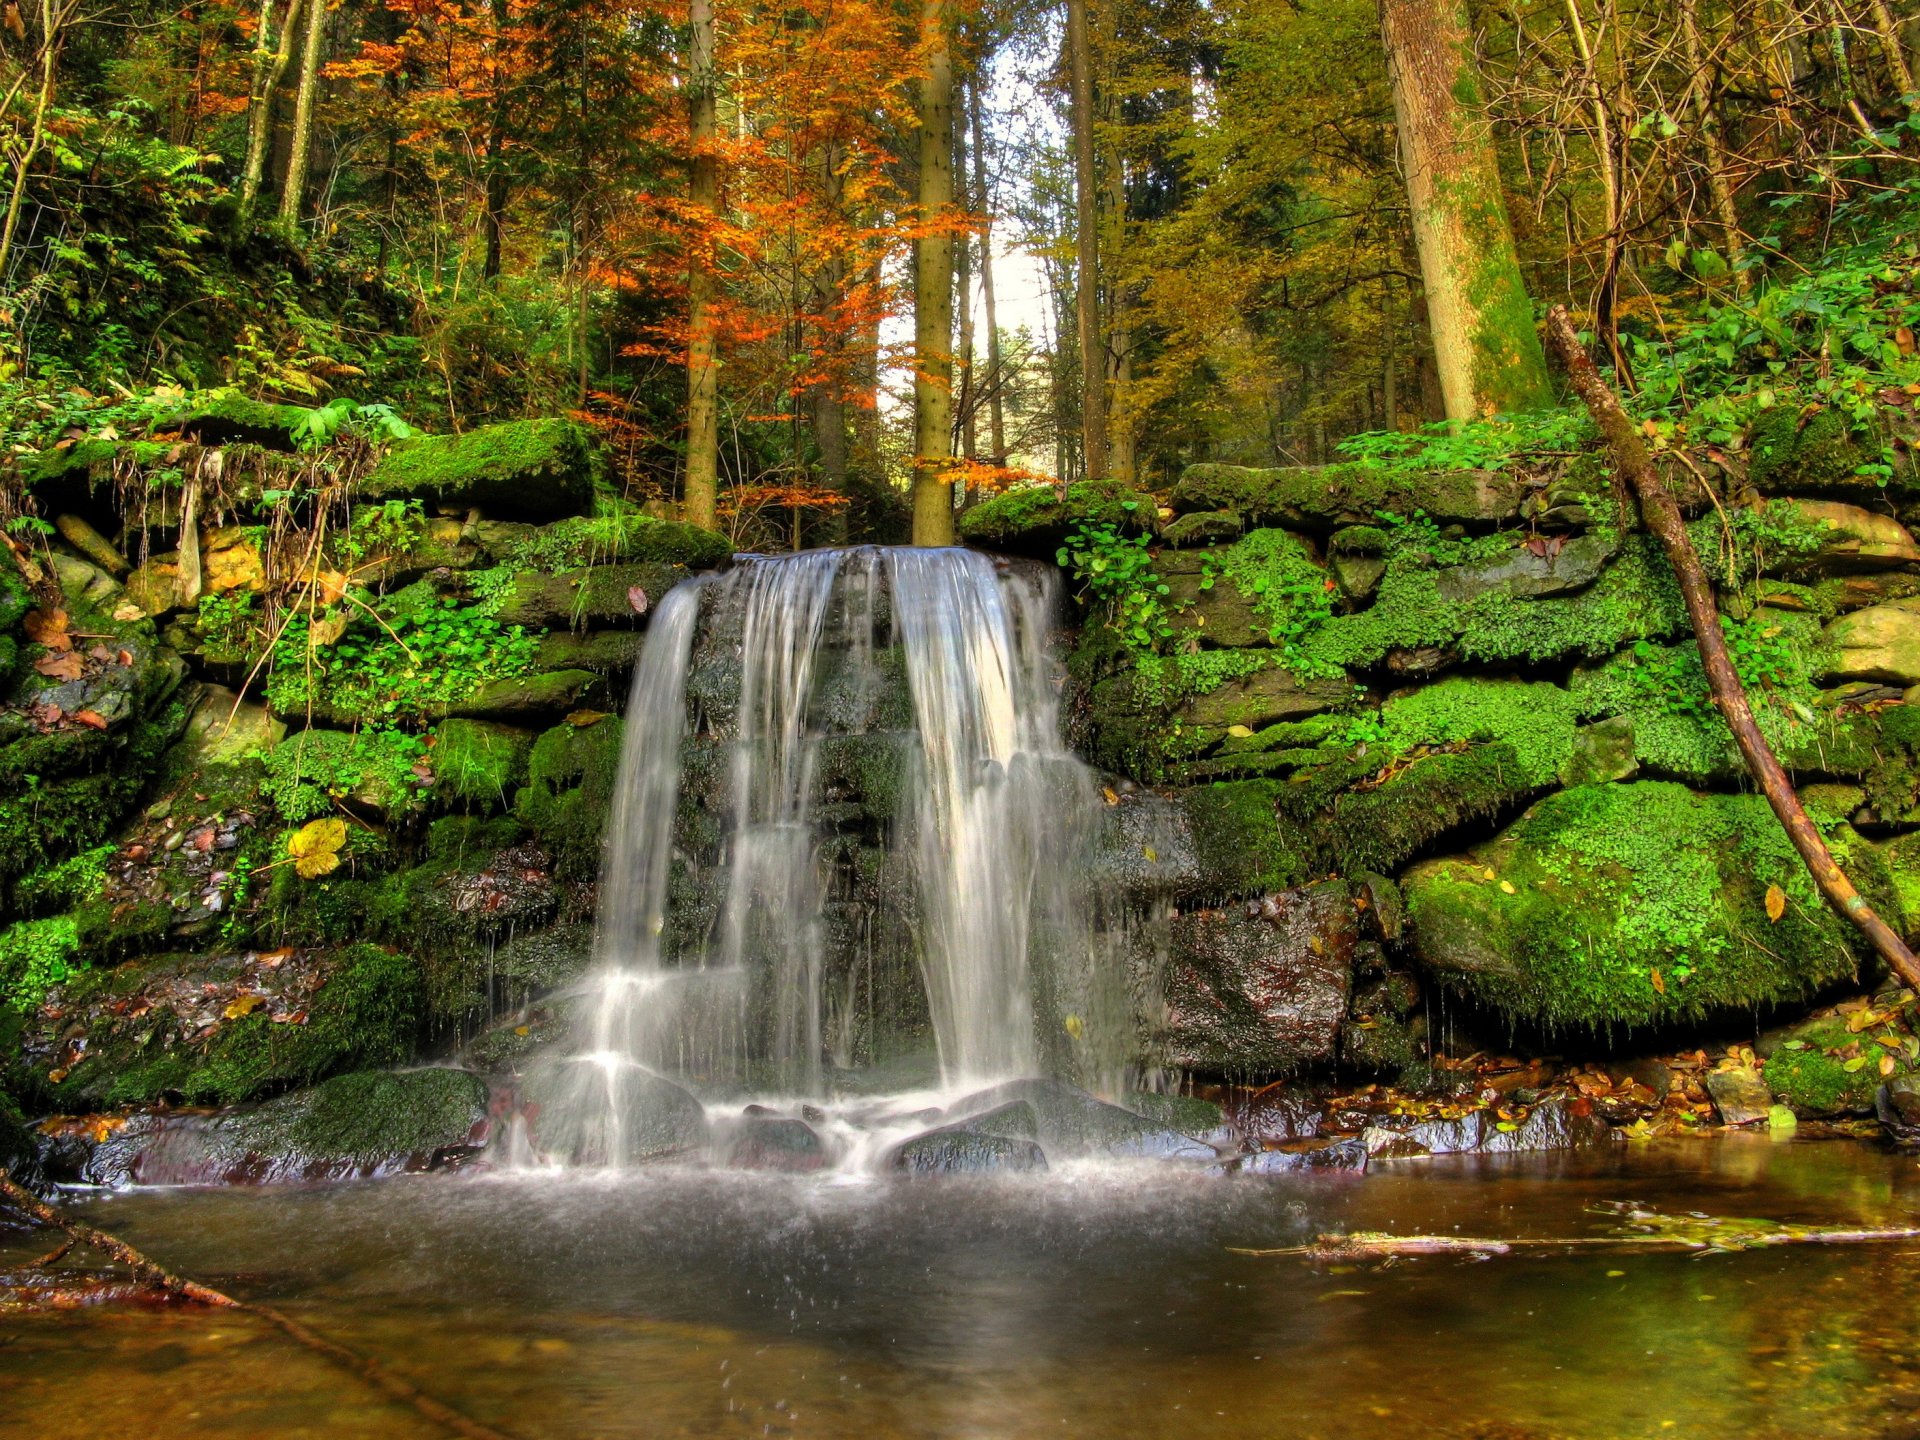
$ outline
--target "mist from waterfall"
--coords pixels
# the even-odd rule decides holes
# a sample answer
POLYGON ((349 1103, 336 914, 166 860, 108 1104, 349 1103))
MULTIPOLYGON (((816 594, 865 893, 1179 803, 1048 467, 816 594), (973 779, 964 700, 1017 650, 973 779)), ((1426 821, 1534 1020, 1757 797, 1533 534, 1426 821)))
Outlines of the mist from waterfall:
POLYGON ((822 747, 867 736, 888 687, 909 686, 911 705, 897 704, 899 805, 885 842, 886 862, 911 876, 911 944, 943 1089, 1070 1069, 1082 1083, 1116 1085, 1126 1058, 1125 985, 1102 959, 1084 876, 1099 785, 1060 739, 1057 668, 1047 646, 1058 598, 1054 576, 963 549, 857 549, 742 558, 729 572, 679 586, 662 600, 634 678, 601 890, 594 970, 583 992, 579 1040, 544 1093, 543 1147, 581 1160, 617 1164, 636 1150, 630 1112, 665 1080, 709 1096, 827 1097, 846 1076, 843 1031, 873 1038, 889 1017, 858 1013, 861 973, 830 983, 828 925, 848 862, 822 802, 822 747), (717 864, 701 872, 675 846, 686 808, 685 777, 700 744, 720 747, 713 780, 723 791, 717 864), (726 666, 725 695, 689 694, 690 668, 726 666))

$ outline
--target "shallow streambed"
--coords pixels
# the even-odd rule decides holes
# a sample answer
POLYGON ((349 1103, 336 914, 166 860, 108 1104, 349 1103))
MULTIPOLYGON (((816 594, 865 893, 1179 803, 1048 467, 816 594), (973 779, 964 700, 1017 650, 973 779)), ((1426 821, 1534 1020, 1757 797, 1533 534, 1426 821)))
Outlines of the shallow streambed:
MULTIPOLYGON (((1438 1258, 1336 1270, 1229 1253, 1228 1246, 1283 1246, 1328 1228, 1550 1236, 1600 1233, 1613 1222, 1586 1209, 1604 1200, 1818 1223, 1909 1224, 1920 1205, 1920 1162, 1861 1145, 1732 1138, 1613 1147, 1597 1155, 1438 1159, 1382 1165, 1369 1175, 1210 1179, 1147 1166, 1013 1178, 848 1184, 660 1170, 608 1181, 448 1174, 316 1189, 153 1191, 100 1197, 79 1208, 165 1263, 296 1316, 481 1419, 521 1436, 1318 1437, 1322 1439, 1901 1436, 1920 1434, 1920 1244, 1710 1256, 1550 1252, 1482 1261, 1438 1258)), ((123 1307, 0 1322, 0 1433, 41 1437, 430 1436, 435 1430, 250 1318, 123 1307)), ((11 1256, 46 1248, 40 1237, 0 1236, 11 1256)))

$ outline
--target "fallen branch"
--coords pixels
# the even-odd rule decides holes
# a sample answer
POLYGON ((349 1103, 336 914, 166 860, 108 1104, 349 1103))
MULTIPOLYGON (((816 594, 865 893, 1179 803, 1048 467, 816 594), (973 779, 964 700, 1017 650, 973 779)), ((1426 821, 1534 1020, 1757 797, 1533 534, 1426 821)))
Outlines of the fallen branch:
POLYGON ((1639 498, 1646 525, 1662 544, 1679 581, 1714 702, 1729 726, 1749 770, 1826 899, 1843 916, 1859 928, 1905 984, 1920 990, 1920 964, 1899 934, 1877 915, 1836 863, 1756 721, 1747 694, 1729 655, 1713 591, 1688 535, 1677 503, 1651 462, 1637 430, 1579 340, 1564 305, 1550 311, 1547 329, 1574 386, 1612 450, 1617 466, 1639 498))
MULTIPOLYGON (((271 1323, 294 1341, 348 1371, 389 1398, 407 1406, 464 1440, 514 1440, 506 1433, 470 1419, 379 1364, 323 1336, 276 1310, 244 1302, 170 1272, 115 1236, 67 1216, 14 1182, 6 1170, 0 1167, 0 1197, 31 1218, 68 1236, 72 1243, 104 1254, 131 1271, 147 1288, 172 1299, 244 1312, 271 1323)), ((61 1247, 37 1264, 59 1258, 69 1247, 61 1247)), ((109 1293, 104 1298, 133 1298, 109 1293)))

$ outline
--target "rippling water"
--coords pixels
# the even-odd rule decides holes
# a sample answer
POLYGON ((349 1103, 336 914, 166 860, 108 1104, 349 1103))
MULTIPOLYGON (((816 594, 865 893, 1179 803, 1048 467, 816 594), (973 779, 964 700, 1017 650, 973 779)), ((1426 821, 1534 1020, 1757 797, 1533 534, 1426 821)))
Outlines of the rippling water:
MULTIPOLYGON (((1596 1233, 1610 1223, 1586 1208, 1605 1199, 1808 1222, 1910 1223, 1920 1196, 1920 1163, 1863 1146, 1735 1138, 1619 1148, 1592 1160, 1545 1157, 1405 1162, 1361 1178, 1208 1179, 1142 1166, 1001 1179, 839 1183, 668 1170, 621 1178, 433 1176, 311 1190, 149 1192, 100 1197, 83 1208, 166 1263, 284 1309, 489 1423, 523 1436, 1196 1437, 1480 1437, 1888 1437, 1920 1434, 1920 1246, 1805 1248, 1706 1258, 1590 1252, 1333 1269, 1229 1253, 1229 1246, 1281 1246, 1330 1228, 1552 1236, 1596 1233)), ((0 1433, 47 1437, 432 1435, 431 1429, 250 1318, 121 1308, 0 1323, 0 1433)), ((43 1247, 37 1237, 0 1237, 11 1255, 43 1247)))

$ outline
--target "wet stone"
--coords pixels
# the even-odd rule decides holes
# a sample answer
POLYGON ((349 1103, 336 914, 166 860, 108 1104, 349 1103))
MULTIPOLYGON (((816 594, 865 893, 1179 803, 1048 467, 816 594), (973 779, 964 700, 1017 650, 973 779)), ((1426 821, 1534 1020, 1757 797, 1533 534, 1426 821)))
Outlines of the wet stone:
POLYGON ((1270 1086, 1245 1097, 1233 1110, 1235 1125, 1248 1140, 1257 1144, 1272 1144, 1318 1137, 1324 1117, 1324 1105, 1315 1097, 1284 1086, 1270 1086))
POLYGON ((828 1161, 826 1146, 812 1126, 800 1119, 778 1115, 760 1106, 749 1106, 731 1134, 725 1153, 725 1164, 734 1168, 802 1173, 822 1169, 828 1161))
POLYGON ((945 1127, 909 1139, 888 1152, 884 1163, 886 1169, 909 1174, 933 1174, 1043 1171, 1048 1168, 1046 1155, 1035 1141, 975 1132, 965 1127, 945 1127))
POLYGON ((1324 1172, 1365 1172, 1370 1159, 1368 1147, 1360 1138, 1348 1138, 1305 1148, 1261 1151, 1240 1158, 1233 1172, 1243 1175, 1324 1172))
POLYGON ((1734 1127, 1767 1119, 1773 1103, 1773 1096, 1766 1081, 1759 1071, 1745 1068, 1713 1072, 1704 1077, 1703 1084, 1722 1124, 1734 1127))
POLYGON ((1017 1101, 1027 1102, 1037 1120, 1038 1140, 1053 1157, 1097 1155, 1116 1158, 1213 1159, 1217 1153, 1212 1147, 1169 1128, 1155 1120, 1106 1103, 1089 1094, 1054 1080, 1030 1079, 1004 1083, 966 1098, 954 1107, 954 1113, 979 1114, 1004 1108, 1017 1101))

